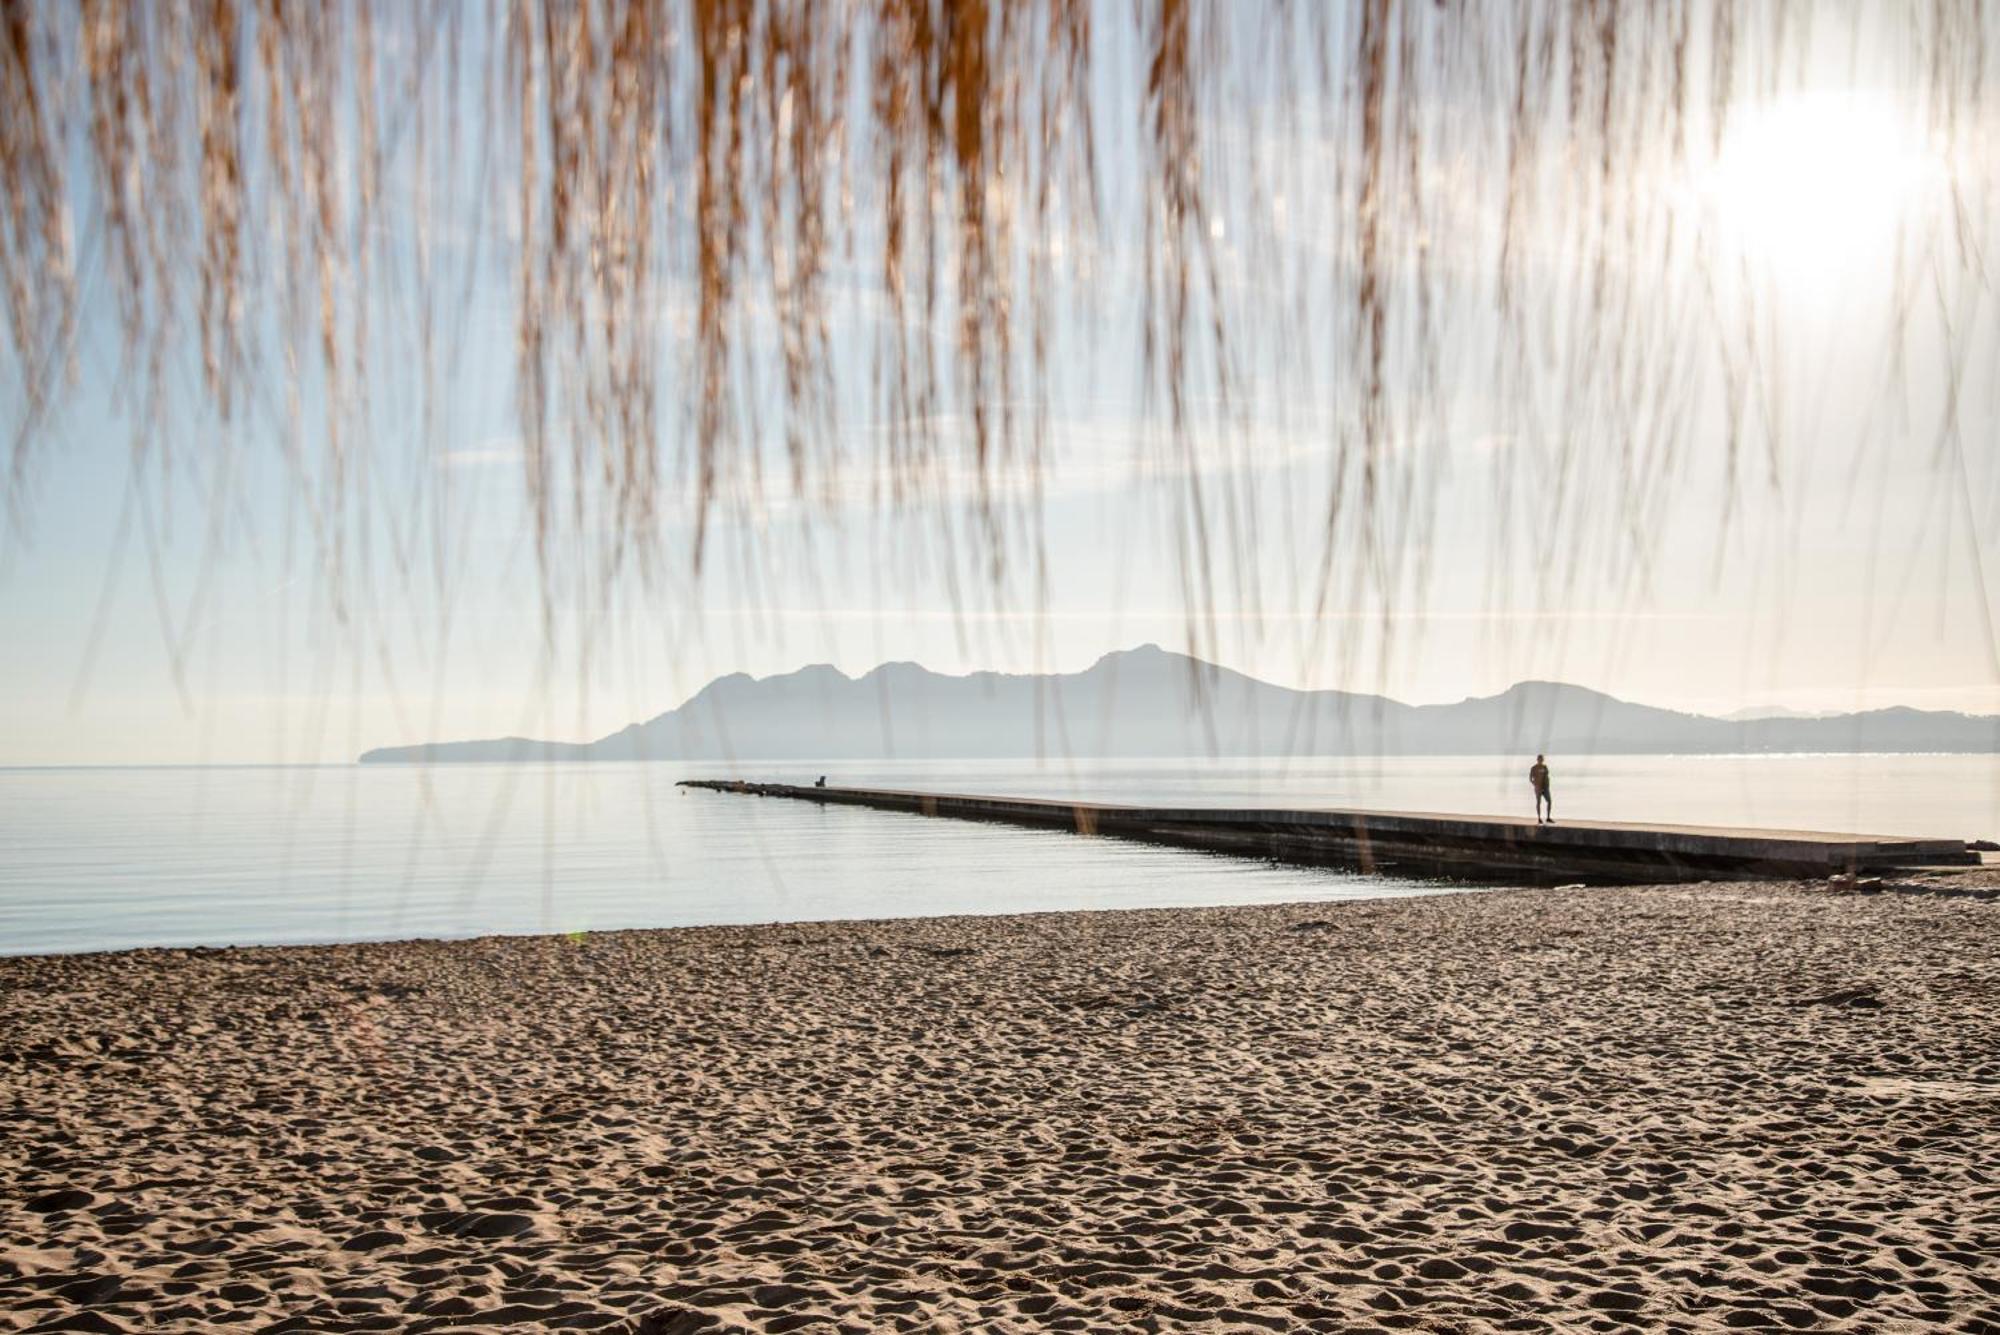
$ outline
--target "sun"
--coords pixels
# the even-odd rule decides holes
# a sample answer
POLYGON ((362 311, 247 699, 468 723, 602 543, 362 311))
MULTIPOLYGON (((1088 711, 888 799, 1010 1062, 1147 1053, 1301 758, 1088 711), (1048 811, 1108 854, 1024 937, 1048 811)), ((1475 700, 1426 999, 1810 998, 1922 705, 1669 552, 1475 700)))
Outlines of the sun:
POLYGON ((1787 290, 1832 292, 1860 278, 1883 274, 1893 263, 1899 233, 1935 205, 1944 168, 1910 109, 1891 100, 1859 94, 1819 94, 1794 96, 1743 111, 1730 122, 1705 184, 1723 260, 1740 264, 1751 281, 1768 280, 1787 290))

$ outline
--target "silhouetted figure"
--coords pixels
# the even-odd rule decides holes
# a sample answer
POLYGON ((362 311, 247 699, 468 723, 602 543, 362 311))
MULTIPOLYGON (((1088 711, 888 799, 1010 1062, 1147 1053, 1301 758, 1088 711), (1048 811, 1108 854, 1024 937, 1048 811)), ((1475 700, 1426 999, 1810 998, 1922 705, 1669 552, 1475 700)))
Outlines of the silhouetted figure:
POLYGON ((825 775, 820 775, 813 786, 823 789, 827 786, 827 780, 825 775))
POLYGON ((1544 822, 1544 806, 1547 810, 1546 823, 1553 823, 1553 813, 1550 772, 1543 755, 1538 754, 1535 764, 1531 767, 1528 777, 1535 796, 1535 806, 1538 825, 1544 822))

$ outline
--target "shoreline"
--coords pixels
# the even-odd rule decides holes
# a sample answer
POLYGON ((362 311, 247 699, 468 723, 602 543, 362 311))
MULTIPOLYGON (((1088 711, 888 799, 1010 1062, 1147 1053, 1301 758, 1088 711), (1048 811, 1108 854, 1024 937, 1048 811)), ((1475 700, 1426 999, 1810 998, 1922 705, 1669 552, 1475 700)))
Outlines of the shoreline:
POLYGON ((170 949, 0 959, 0 1329, 449 1329, 762 1330, 1607 1328, 2000 1323, 2000 1285, 1985 1262, 2000 1227, 2000 907, 1977 899, 1752 881, 1689 887, 1488 891, 1300 904, 783 923, 330 945, 170 949))
MULTIPOLYGON (((367 947, 442 946, 534 941, 565 942, 713 931, 758 931, 784 928, 853 927, 913 923, 978 923, 999 920, 1081 917, 1109 914, 1221 910, 1237 908, 1337 908, 1341 905, 1495 893, 1520 887, 1470 881, 1420 881, 1383 877, 1383 883, 1398 887, 1392 891, 1321 899, 1301 898, 1208 903, 1188 902, 1091 907, 819 918, 777 918, 738 922, 711 922, 449 935, 353 937, 321 941, 279 941, 113 946, 0 954, 0 970, 12 961, 65 960, 158 955, 193 958, 254 952, 325 951, 367 947)), ((1201 850, 1182 850, 1189 855, 1242 861, 1241 855, 1201 850)), ((2000 898, 2000 878, 1991 893, 2000 898)))
MULTIPOLYGON (((1396 891, 1334 898, 1042 909, 934 914, 899 914, 873 917, 779 918, 746 921, 590 928, 562 931, 487 932, 464 935, 349 937, 336 940, 142 945, 0 953, 0 969, 8 962, 154 955, 199 957, 246 952, 335 950, 344 948, 474 944, 483 942, 558 941, 707 931, 880 925, 906 923, 979 923, 994 920, 1084 917, 1102 914, 1193 912, 1238 909, 1338 909, 1347 905, 1542 890, 1701 888, 1778 885, 1851 889, 1852 877, 1802 881, 1773 878, 1681 882, 1644 885, 1602 883, 1556 886, 1500 883, 1463 878, 1386 878, 1396 891)), ((1862 893, 1985 900, 2000 899, 2000 860, 1990 856, 1979 865, 1916 868, 1859 877, 1862 893)), ((1198 849, 1181 850, 1196 856, 1242 861, 1242 854, 1198 849)))

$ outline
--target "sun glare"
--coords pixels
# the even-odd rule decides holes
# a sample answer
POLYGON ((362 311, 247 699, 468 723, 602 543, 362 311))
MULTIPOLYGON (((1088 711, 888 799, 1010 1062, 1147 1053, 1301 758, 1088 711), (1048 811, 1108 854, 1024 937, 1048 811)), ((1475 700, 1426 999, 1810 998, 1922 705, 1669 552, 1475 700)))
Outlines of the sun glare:
POLYGON ((1789 289, 1825 290, 1868 272, 1881 272, 1892 260, 1899 229, 1915 222, 1944 169, 1908 109, 1885 99, 1845 96, 1801 96, 1742 113, 1731 124, 1713 166, 1707 191, 1728 259, 1741 261, 1752 279, 1768 278, 1789 289))

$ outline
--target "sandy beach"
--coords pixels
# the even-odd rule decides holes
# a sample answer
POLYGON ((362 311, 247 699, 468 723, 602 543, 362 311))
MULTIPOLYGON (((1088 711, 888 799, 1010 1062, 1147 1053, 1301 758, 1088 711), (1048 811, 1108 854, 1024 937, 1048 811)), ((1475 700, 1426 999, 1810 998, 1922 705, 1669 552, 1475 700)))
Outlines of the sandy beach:
POLYGON ((2000 1329, 2000 902, 1791 884, 1518 892, 1346 904, 699 929, 550 938, 0 959, 0 1329, 100 1331, 755 1330, 1079 1330, 2000 1329))

